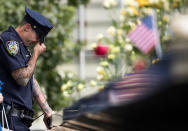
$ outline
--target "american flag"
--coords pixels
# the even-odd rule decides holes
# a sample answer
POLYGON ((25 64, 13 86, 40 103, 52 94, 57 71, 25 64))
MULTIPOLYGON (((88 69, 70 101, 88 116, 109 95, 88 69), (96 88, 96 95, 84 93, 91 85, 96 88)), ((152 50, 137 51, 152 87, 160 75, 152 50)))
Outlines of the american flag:
POLYGON ((142 51, 143 53, 148 54, 153 47, 158 44, 158 38, 157 29, 154 25, 154 20, 152 16, 151 15, 147 15, 149 16, 144 17, 141 22, 142 23, 140 23, 136 26, 134 30, 129 33, 128 34, 128 38, 132 41, 135 46, 136 47, 142 51))

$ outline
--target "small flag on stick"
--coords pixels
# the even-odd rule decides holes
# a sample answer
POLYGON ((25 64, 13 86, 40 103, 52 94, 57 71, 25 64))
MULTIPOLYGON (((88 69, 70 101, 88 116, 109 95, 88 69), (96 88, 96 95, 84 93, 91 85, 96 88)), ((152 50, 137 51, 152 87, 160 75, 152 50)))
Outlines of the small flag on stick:
POLYGON ((154 20, 152 16, 150 15, 149 15, 145 17, 141 20, 141 23, 140 23, 136 26, 134 30, 128 33, 128 38, 132 41, 135 46, 136 47, 141 50, 144 54, 148 54, 151 50, 152 48, 158 44, 159 44, 159 40, 158 35, 156 30, 158 29, 154 26, 153 22, 154 24, 153 20, 154 20))

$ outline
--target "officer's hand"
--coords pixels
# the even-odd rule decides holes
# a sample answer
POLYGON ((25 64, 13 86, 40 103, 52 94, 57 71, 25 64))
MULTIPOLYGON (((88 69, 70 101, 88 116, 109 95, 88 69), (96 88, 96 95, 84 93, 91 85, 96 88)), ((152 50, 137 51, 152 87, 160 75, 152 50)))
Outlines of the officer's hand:
POLYGON ((34 53, 38 54, 36 55, 38 56, 46 50, 46 47, 44 43, 42 43, 38 42, 37 44, 36 42, 34 49, 34 53))
POLYGON ((3 97, 1 93, 0 94, 0 103, 2 103, 3 99, 3 97))
POLYGON ((47 115, 47 113, 44 117, 43 120, 47 128, 50 129, 52 128, 52 115, 56 113, 53 111, 52 112, 52 113, 47 115))

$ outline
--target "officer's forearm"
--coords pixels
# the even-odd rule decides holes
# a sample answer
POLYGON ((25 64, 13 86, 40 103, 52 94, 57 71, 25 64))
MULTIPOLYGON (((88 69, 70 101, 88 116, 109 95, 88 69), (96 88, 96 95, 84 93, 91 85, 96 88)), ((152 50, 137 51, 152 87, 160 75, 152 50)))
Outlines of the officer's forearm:
POLYGON ((30 79, 34 71, 36 63, 38 56, 39 55, 33 54, 29 61, 28 60, 27 67, 21 68, 18 69, 12 72, 12 77, 16 80, 17 84, 21 85, 22 86, 26 86, 30 79))
POLYGON ((43 93, 36 79, 34 77, 33 82, 33 93, 35 98, 37 102, 41 108, 45 113, 47 116, 51 114, 52 112, 52 110, 49 106, 43 93))

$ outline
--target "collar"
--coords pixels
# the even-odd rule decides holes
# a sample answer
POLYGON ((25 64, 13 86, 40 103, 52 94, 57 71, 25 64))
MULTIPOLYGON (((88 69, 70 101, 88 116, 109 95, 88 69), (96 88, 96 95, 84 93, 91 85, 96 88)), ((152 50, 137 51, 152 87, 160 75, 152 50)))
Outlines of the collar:
POLYGON ((6 31, 11 32, 16 35, 14 36, 19 39, 18 40, 23 44, 23 42, 21 38, 14 28, 13 26, 9 26, 8 30, 6 31))

